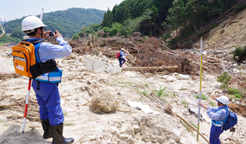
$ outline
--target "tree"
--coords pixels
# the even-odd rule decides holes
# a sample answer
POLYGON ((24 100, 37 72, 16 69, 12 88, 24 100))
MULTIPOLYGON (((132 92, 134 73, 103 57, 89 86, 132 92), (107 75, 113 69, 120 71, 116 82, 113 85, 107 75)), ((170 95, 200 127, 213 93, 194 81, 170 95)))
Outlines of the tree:
POLYGON ((76 41, 80 38, 79 34, 74 34, 72 38, 72 40, 76 41))
POLYGON ((112 27, 109 31, 109 36, 113 36, 117 34, 120 30, 122 26, 121 24, 116 22, 117 23, 112 24, 112 27))
POLYGON ((104 14, 104 16, 103 20, 101 24, 102 27, 111 27, 111 25, 113 22, 114 18, 112 12, 108 9, 107 13, 104 14))
POLYGON ((131 14, 129 8, 125 8, 123 12, 123 17, 122 21, 124 21, 128 19, 131 19, 131 14))
POLYGON ((154 12, 149 9, 146 9, 142 16, 143 21, 141 25, 141 28, 144 29, 143 35, 144 34, 149 34, 147 35, 152 36, 152 26, 153 24, 151 20, 152 17, 151 16, 153 13, 154 12))
POLYGON ((184 4, 183 0, 174 0, 173 3, 173 7, 172 7, 168 10, 170 14, 167 16, 167 20, 170 24, 172 29, 174 30, 178 28, 179 26, 183 26, 183 24, 185 24, 184 8, 184 4))
POLYGON ((112 12, 113 16, 113 22, 117 22, 116 11, 117 13, 118 8, 117 3, 113 8, 112 12))
POLYGON ((15 28, 13 32, 11 33, 11 37, 15 37, 21 39, 23 39, 23 37, 25 34, 26 33, 22 32, 20 27, 16 27, 18 28, 15 28))

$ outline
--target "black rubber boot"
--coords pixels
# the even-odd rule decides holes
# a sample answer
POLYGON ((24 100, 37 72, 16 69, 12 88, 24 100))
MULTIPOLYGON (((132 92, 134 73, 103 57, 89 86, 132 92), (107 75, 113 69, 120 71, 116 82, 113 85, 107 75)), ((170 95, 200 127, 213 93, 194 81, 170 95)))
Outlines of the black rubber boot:
POLYGON ((46 139, 53 137, 52 136, 50 125, 49 120, 41 120, 42 122, 42 126, 44 131, 43 138, 46 139))
POLYGON ((53 139, 52 144, 70 144, 74 142, 74 139, 72 138, 67 138, 63 137, 63 124, 55 126, 51 126, 52 136, 53 134, 53 139))

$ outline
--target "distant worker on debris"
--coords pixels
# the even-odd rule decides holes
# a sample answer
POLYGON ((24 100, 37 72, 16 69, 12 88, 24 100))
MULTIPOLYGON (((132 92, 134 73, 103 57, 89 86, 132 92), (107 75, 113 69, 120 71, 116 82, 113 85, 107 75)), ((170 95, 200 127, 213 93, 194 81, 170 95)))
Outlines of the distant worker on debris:
POLYGON ((126 55, 130 53, 123 48, 121 48, 121 51, 117 53, 116 57, 118 58, 120 67, 124 66, 123 65, 126 61, 125 57, 128 56, 126 55))
POLYGON ((43 137, 44 139, 53 138, 52 144, 70 144, 74 142, 74 138, 65 138, 63 135, 63 124, 64 118, 63 111, 61 107, 61 103, 60 96, 58 88, 58 83, 61 82, 62 72, 56 65, 55 58, 61 58, 71 55, 72 49, 63 38, 61 34, 57 30, 54 32, 49 31, 45 31, 45 25, 39 18, 35 16, 29 16, 22 20, 22 29, 30 38, 26 41, 33 43, 35 47, 35 53, 36 61, 40 66, 41 73, 35 78, 34 77, 32 87, 36 94, 36 98, 39 106, 39 112, 42 125, 44 132, 43 137), (50 43, 44 41, 45 38, 49 38, 50 36, 54 36, 59 44, 60 45, 54 45, 50 43))
POLYGON ((209 138, 210 144, 221 144, 220 139, 219 140, 220 134, 224 133, 223 132, 223 128, 222 127, 224 123, 225 123, 228 118, 229 112, 228 114, 229 108, 227 105, 229 104, 229 99, 225 96, 220 96, 220 97, 215 99, 218 103, 218 107, 208 107, 202 104, 200 104, 201 106, 202 107, 207 110, 207 111, 208 116, 212 119, 212 124, 210 132, 210 140, 209 138))

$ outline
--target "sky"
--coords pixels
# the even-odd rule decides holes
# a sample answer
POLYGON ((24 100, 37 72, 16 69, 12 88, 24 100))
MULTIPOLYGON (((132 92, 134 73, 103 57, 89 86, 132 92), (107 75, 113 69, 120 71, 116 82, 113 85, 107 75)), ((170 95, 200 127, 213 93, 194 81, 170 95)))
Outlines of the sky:
POLYGON ((41 14, 41 9, 44 8, 44 13, 47 13, 56 11, 61 10, 65 10, 73 7, 78 8, 93 8, 106 11, 109 8, 111 11, 115 4, 120 4, 120 3, 125 0, 0 0, 0 18, 3 22, 3 20, 8 21, 16 19, 21 18, 24 16, 33 15, 37 15, 41 14))

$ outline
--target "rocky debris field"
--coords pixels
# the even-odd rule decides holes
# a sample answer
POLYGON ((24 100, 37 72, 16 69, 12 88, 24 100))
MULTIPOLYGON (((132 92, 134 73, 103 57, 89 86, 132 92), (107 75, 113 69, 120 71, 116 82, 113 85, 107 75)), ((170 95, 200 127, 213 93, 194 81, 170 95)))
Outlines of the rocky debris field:
MULTIPOLYGON (((193 144, 197 143, 196 136, 196 132, 185 127, 178 117, 168 114, 164 108, 170 105, 175 113, 181 116, 193 126, 197 128, 197 117, 188 111, 191 106, 197 106, 198 99, 196 98, 199 90, 199 76, 178 74, 180 73, 158 74, 147 77, 140 73, 136 72, 129 72, 111 73, 105 69, 109 64, 113 67, 117 67, 119 62, 115 59, 106 57, 101 54, 95 55, 79 55, 75 53, 66 58, 57 60, 59 67, 64 70, 62 83, 59 84, 59 89, 62 101, 62 106, 65 118, 64 137, 73 137, 75 140, 74 144, 91 143, 118 143, 122 144, 127 143, 158 143, 173 144, 177 143, 184 144, 193 144), (104 113, 98 114, 93 112, 92 107, 92 100, 94 96, 105 97, 112 96, 117 103, 117 107, 110 113, 104 113), (103 71, 98 72, 96 69, 88 69, 88 63, 87 59, 104 62, 105 66, 103 71), (141 104, 142 109, 130 107, 129 102, 137 102, 141 104), (144 107, 149 106, 150 112, 145 110, 144 107)), ((53 139, 44 140, 42 137, 43 131, 39 119, 38 106, 36 100, 34 91, 31 90, 25 133, 21 133, 28 79, 14 74, 14 71, 10 47, 0 47, 0 61, 1 67, 0 74, 0 144, 12 144, 18 142, 18 144, 39 144, 50 143, 53 139)), ((211 98, 220 96, 224 93, 219 87, 221 83, 217 82, 217 76, 204 73, 203 77, 202 88, 203 97, 202 103, 212 106, 216 106, 216 101, 211 98)), ((221 140, 225 143, 231 144, 236 143, 240 144, 245 143, 246 137, 246 123, 245 118, 238 114, 239 121, 235 133, 225 132, 221 135, 221 140)), ((200 132, 204 137, 209 138, 210 122, 203 109, 203 119, 200 124, 200 132)), ((198 143, 207 143, 200 135, 198 143)), ((108 105, 113 104, 110 100, 108 105)))
MULTIPOLYGON (((164 42, 160 39, 142 37, 121 38, 114 37, 112 38, 95 38, 81 39, 77 42, 71 41, 69 43, 73 48, 73 54, 66 58, 57 60, 58 66, 64 70, 62 82, 58 85, 62 102, 62 106, 65 118, 64 125, 64 137, 73 137, 75 140, 74 144, 131 144, 135 143, 139 144, 152 143, 175 144, 206 144, 209 138, 210 128, 211 124, 205 110, 201 109, 202 116, 200 124, 200 131, 199 142, 197 142, 197 132, 193 129, 196 129, 198 120, 197 115, 197 108, 200 80, 199 73, 200 55, 200 42, 195 43, 193 47, 189 47, 183 50, 170 50, 164 42), (131 54, 128 58, 127 67, 140 66, 145 67, 166 65, 170 64, 179 66, 177 71, 147 71, 134 72, 126 71, 122 72, 115 57, 116 53, 121 47, 126 48, 131 54), (188 126, 180 117, 181 117, 192 126, 188 126)), ((246 45, 246 35, 245 31, 246 23, 245 9, 229 18, 218 26, 210 31, 204 38, 202 90, 202 103, 211 106, 216 106, 216 101, 213 99, 222 95, 227 95, 231 101, 230 108, 238 114, 238 122, 235 133, 227 131, 222 134, 220 138, 223 144, 246 144, 246 122, 245 93, 241 91, 242 97, 237 97, 229 93, 227 89, 221 90, 222 83, 217 81, 222 72, 226 72, 232 79, 226 83, 235 88, 245 89, 245 79, 246 75, 245 68, 245 62, 239 65, 232 61, 232 57, 229 53, 236 48, 232 46, 242 46, 246 45)), ((38 109, 34 91, 31 90, 26 124, 25 133, 21 133, 28 82, 28 78, 15 74, 11 52, 11 46, 0 46, 0 144, 47 144, 51 143, 52 139, 44 140, 42 137, 43 131, 40 123, 38 109)))

